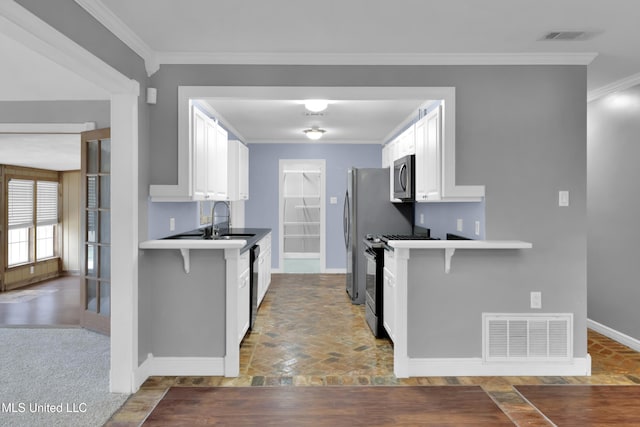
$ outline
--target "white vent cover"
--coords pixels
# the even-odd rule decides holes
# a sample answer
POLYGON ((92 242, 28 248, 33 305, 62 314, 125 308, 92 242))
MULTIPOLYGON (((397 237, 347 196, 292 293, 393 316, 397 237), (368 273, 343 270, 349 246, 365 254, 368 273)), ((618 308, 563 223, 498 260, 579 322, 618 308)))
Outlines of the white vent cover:
POLYGON ((512 361, 571 361, 573 350, 572 341, 573 328, 572 323, 573 317, 572 313, 552 314, 515 314, 483 313, 483 357, 485 362, 512 361))
POLYGON ((549 32, 543 36, 542 40, 568 41, 579 40, 585 40, 587 37, 587 33, 583 31, 557 31, 553 32, 549 32))

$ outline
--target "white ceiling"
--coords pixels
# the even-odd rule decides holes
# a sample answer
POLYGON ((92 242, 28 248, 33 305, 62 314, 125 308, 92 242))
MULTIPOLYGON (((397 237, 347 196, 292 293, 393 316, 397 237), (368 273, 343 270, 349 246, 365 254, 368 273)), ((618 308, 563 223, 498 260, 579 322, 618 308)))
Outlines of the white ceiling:
POLYGON ((612 82, 640 72, 640 24, 640 2, 632 0, 439 0, 324 0, 320 1, 298 0, 243 1, 171 0, 76 0, 81 4, 104 5, 153 51, 160 53, 160 62, 175 53, 242 54, 264 59, 264 55, 290 55, 308 59, 310 55, 380 55, 467 54, 485 56, 491 54, 598 53, 598 57, 589 65, 588 90, 593 90, 612 82), (586 40, 557 42, 539 40, 549 31, 586 31, 591 34, 586 40))
POLYGON ((4 164, 60 171, 79 170, 81 165, 80 136, 72 134, 0 134, 0 164, 4 164))
POLYGON ((326 143, 383 143, 385 137, 390 137, 411 115, 415 115, 420 107, 426 102, 422 99, 368 100, 347 100, 333 101, 323 113, 312 113, 306 110, 301 100, 222 99, 207 99, 206 102, 221 116, 223 124, 233 125, 232 131, 245 142, 254 143, 263 143, 303 142, 308 141, 302 130, 314 127, 318 127, 326 131, 321 140, 326 143))
MULTIPOLYGON (((400 63, 532 63, 584 61, 592 52, 598 55, 588 66, 587 87, 592 92, 640 73, 640 39, 640 2, 629 0, 524 0, 445 0, 324 0, 318 3, 307 0, 233 1, 182 0, 75 0, 126 42, 146 60, 149 69, 154 69, 153 63, 221 63, 308 63, 381 64, 400 63), (541 41, 542 36, 551 31, 586 31, 588 36, 578 41, 541 41)), ((332 124, 324 139, 339 138, 346 142, 379 141, 394 127, 392 121, 403 118, 416 107, 415 100, 367 101, 356 100, 331 105, 323 118, 305 116, 301 106, 275 102, 256 101, 210 102, 249 141, 263 140, 299 139, 301 130, 316 123, 332 124)), ((25 48, 0 32, 0 101, 108 99, 108 94, 64 67, 25 48)), ((8 135, 3 141, 5 147, 24 145, 24 140, 10 142, 8 135)), ((0 151, 0 162, 4 162, 6 154, 0 151)))

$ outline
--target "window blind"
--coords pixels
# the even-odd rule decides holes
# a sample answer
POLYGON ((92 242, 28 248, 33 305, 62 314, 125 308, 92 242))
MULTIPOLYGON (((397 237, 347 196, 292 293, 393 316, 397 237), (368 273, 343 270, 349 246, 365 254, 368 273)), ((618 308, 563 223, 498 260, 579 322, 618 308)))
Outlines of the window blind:
POLYGON ((58 224, 58 183, 50 181, 37 181, 37 203, 36 207, 37 213, 36 221, 38 226, 45 225, 58 224))
POLYGON ((33 204, 34 182, 30 180, 11 179, 8 184, 8 229, 15 229, 29 227, 33 226, 33 204))

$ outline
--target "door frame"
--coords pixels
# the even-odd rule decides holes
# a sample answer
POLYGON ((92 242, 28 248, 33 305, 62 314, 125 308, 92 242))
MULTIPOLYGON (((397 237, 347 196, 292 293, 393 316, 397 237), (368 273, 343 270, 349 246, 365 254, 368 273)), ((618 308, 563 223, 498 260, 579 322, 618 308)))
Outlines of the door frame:
POLYGON ((0 2, 0 32, 102 88, 110 94, 110 101, 112 153, 112 168, 119 173, 112 175, 112 193, 119 196, 111 199, 112 243, 112 290, 110 376, 110 392, 131 393, 136 391, 140 384, 136 384, 135 375, 138 365, 138 192, 138 110, 140 90, 140 83, 124 75, 15 2, 0 2))
POLYGON ((278 195, 279 213, 279 230, 278 234, 279 242, 279 260, 280 270, 284 273, 284 201, 282 197, 283 192, 284 180, 283 176, 284 172, 285 163, 291 162, 312 163, 318 163, 322 172, 322 177, 320 193, 321 194, 320 225, 320 273, 326 273, 326 159, 279 159, 279 173, 278 177, 279 187, 278 195))

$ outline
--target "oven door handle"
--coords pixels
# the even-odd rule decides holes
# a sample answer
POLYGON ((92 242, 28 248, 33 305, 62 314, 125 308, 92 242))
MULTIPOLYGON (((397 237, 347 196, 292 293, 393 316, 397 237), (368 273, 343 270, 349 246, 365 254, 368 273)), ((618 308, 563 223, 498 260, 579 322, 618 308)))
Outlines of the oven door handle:
POLYGON ((369 249, 366 249, 364 252, 365 257, 370 260, 374 262, 376 262, 376 256, 375 252, 369 249))

